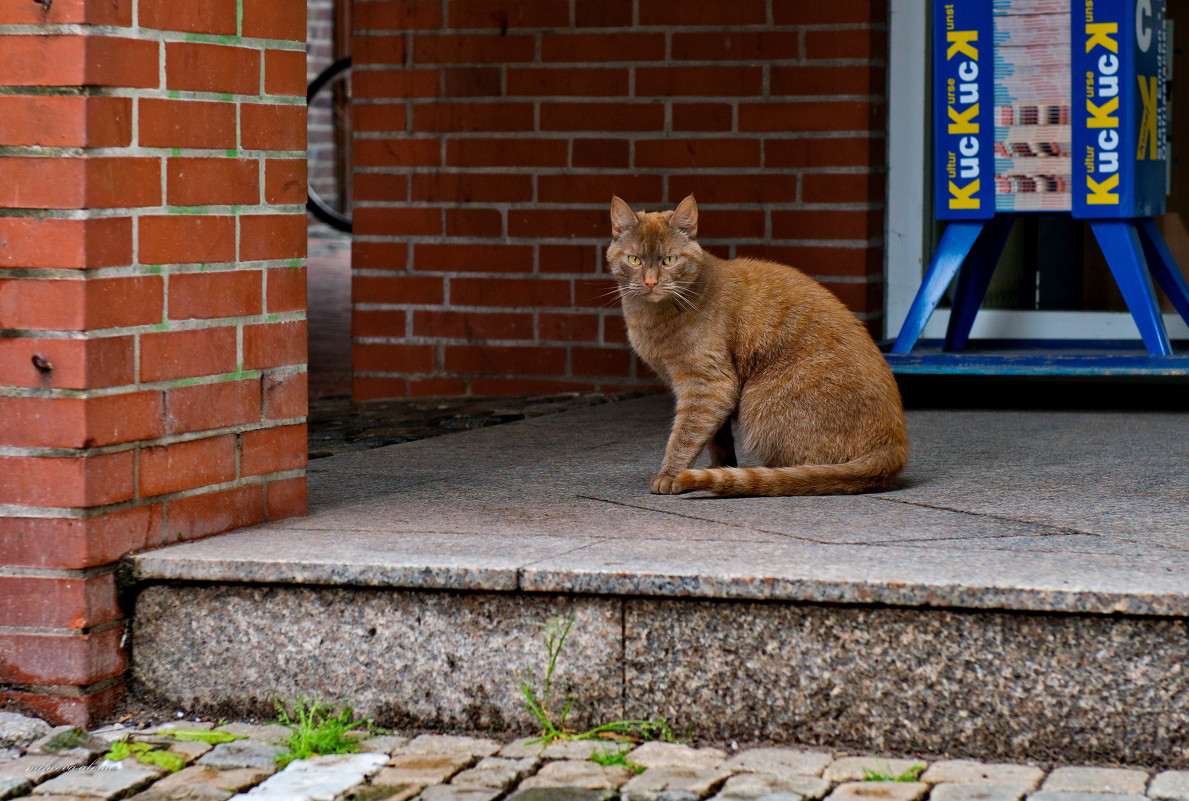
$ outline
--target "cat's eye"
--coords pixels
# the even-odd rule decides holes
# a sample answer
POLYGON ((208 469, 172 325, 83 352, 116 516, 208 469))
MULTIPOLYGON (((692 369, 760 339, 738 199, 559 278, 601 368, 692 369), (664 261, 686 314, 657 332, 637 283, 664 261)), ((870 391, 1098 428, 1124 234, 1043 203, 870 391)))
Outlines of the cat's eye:
POLYGON ((677 255, 667 255, 662 261, 663 266, 671 266, 676 263, 677 259, 677 255))
POLYGON ((636 255, 627 255, 627 261, 631 264, 635 266, 639 266, 642 262, 641 258, 636 255))

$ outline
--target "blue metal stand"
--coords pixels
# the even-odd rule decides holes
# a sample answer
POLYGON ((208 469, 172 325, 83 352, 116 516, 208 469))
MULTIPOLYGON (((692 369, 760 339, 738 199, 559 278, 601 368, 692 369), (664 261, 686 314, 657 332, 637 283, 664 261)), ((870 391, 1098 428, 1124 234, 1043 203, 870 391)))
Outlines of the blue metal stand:
POLYGON ((999 214, 988 222, 973 251, 968 256, 959 273, 957 287, 946 336, 945 351, 960 351, 966 346, 975 317, 985 295, 993 273, 1015 220, 1015 214, 999 214))
POLYGON ((927 322, 953 278, 959 271, 988 221, 978 220, 974 221, 953 221, 946 227, 936 252, 923 280, 900 332, 891 350, 892 353, 908 353, 919 338, 927 322))
POLYGON ((1159 230, 1152 219, 1146 218, 1138 221, 1139 232, 1149 270, 1184 321, 1189 325, 1189 284, 1177 266, 1159 230))
MULTIPOLYGON (((966 346, 972 325, 1016 215, 1000 214, 988 220, 954 221, 947 226, 897 339, 890 350, 894 354, 906 354, 910 352, 954 277, 958 279, 945 345, 946 351, 960 351, 966 346)), ((1189 325, 1189 285, 1177 267, 1154 221, 1149 218, 1138 219, 1091 220, 1090 224, 1149 353, 1160 356, 1173 355, 1152 284, 1153 277, 1189 325)))
POLYGON ((1151 282, 1136 221, 1125 220, 1091 220, 1090 225, 1140 333, 1144 343, 1150 353, 1165 356, 1173 354, 1151 282))

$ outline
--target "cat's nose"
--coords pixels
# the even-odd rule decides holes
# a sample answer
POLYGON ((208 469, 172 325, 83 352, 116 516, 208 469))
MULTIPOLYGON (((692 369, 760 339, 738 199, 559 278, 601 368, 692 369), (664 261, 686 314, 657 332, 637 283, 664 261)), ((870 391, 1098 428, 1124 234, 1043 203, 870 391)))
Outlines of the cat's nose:
POLYGON ((658 282, 658 278, 643 277, 643 282, 646 286, 650 290, 654 288, 658 282))

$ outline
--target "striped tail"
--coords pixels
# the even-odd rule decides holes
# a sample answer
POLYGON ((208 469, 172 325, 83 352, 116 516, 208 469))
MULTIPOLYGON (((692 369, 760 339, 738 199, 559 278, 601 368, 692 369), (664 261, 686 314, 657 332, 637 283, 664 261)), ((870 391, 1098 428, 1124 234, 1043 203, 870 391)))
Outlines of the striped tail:
POLYGON ((822 465, 805 465, 786 467, 733 467, 686 470, 675 476, 682 491, 707 490, 722 496, 785 496, 853 494, 891 489, 904 461, 882 454, 868 454, 846 463, 822 465))

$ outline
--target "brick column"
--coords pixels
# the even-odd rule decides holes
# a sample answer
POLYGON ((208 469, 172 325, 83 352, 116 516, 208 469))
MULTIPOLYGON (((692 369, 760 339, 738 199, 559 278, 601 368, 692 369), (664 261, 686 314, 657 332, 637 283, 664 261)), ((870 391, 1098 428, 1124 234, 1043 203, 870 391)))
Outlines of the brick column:
POLYGON ((304 2, 294 0, 55 0, 48 9, 30 0, 7 0, 0 8, 0 429, 0 701, 82 726, 108 712, 120 695, 126 666, 124 613, 117 599, 115 562, 127 553, 304 512, 306 451, 304 2))
POLYGON ((530 391, 613 390, 656 382, 631 355, 602 255, 609 236, 608 207, 614 193, 641 209, 672 208, 690 191, 698 196, 703 243, 718 256, 748 255, 785 261, 822 281, 873 327, 880 330, 883 291, 884 117, 887 4, 884 0, 691 0, 682 4, 666 0, 355 0, 355 115, 354 388, 355 398, 452 393, 492 394, 530 391))

